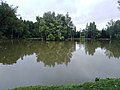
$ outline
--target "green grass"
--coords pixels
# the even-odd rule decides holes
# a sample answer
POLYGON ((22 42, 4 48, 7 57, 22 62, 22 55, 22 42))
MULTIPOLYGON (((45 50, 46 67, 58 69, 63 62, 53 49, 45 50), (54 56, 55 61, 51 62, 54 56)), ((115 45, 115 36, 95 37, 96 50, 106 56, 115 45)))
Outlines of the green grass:
POLYGON ((67 86, 68 85, 64 86, 35 86, 25 87, 21 87, 13 89, 14 90, 120 90, 120 79, 111 79, 107 78, 109 79, 100 79, 95 82, 87 82, 82 84, 76 85, 69 85, 67 86))

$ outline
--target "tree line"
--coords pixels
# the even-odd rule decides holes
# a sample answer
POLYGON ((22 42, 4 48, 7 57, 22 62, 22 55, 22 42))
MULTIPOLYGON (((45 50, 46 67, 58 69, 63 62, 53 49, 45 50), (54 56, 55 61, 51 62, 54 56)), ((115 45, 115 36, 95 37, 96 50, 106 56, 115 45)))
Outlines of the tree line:
MULTIPOLYGON (((95 22, 91 22, 85 26, 87 27, 81 31, 77 31, 76 28, 77 27, 73 24, 72 19, 69 15, 69 13, 66 13, 66 15, 61 14, 57 14, 54 12, 49 11, 49 12, 44 13, 42 17, 36 16, 36 22, 31 21, 27 20, 23 20, 22 17, 18 18, 19 17, 17 14, 17 8, 19 7, 13 7, 13 5, 10 6, 10 5, 3 1, 1 1, 0 4, 0 39, 17 39, 34 38, 38 38, 42 40, 64 40, 68 39, 79 38, 81 37, 94 39, 99 38, 119 39, 120 39, 120 20, 115 21, 111 20, 107 25, 107 28, 101 29, 103 30, 98 30, 96 25, 95 22)), ((118 0, 118 2, 120 6, 120 2, 118 0)))
MULTIPOLYGON (((80 33, 81 35, 80 36, 85 38, 94 39, 107 39, 105 38, 110 39, 120 39, 120 20, 115 21, 111 20, 111 21, 107 23, 106 28, 101 29, 103 30, 98 30, 96 25, 95 22, 91 22, 88 24, 87 22, 86 28, 81 31, 80 33)), ((117 8, 120 9, 120 0, 118 0, 119 7, 117 8)))
POLYGON ((106 24, 107 28, 103 28, 102 30, 98 30, 96 26, 95 22, 90 22, 90 24, 87 24, 85 29, 83 29, 81 33, 81 37, 93 39, 101 39, 99 38, 106 39, 104 38, 111 39, 120 39, 120 20, 115 21, 111 20, 112 21, 108 22, 107 26, 106 24))
POLYGON ((17 8, 19 7, 13 7, 11 4, 11 6, 5 2, 1 1, 0 6, 0 38, 16 39, 25 38, 39 38, 45 40, 64 40, 70 38, 75 38, 79 37, 79 32, 76 31, 76 28, 71 19, 68 12, 66 15, 60 14, 55 14, 55 12, 48 12, 44 13, 42 17, 36 16, 36 22, 31 21, 27 20, 23 20, 22 17, 18 18, 17 12, 17 8))

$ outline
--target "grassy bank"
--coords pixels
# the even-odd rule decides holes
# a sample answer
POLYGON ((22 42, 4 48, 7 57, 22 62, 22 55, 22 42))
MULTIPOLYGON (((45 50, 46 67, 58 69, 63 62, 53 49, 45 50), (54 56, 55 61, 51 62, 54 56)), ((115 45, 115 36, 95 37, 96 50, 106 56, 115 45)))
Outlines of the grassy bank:
POLYGON ((87 82, 82 84, 76 85, 62 86, 35 86, 25 87, 21 87, 13 89, 14 90, 120 90, 120 79, 101 79, 99 80, 99 79, 95 81, 97 82, 87 82))

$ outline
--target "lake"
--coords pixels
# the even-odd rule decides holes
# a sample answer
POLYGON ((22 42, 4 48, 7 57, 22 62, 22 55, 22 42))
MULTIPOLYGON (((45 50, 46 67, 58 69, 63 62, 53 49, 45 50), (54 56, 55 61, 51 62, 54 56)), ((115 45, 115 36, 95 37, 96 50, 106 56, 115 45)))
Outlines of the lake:
POLYGON ((0 41, 0 90, 15 88, 15 87, 39 85, 63 85, 78 84, 84 82, 89 82, 94 81, 96 77, 105 78, 120 78, 120 41, 115 40, 113 41, 77 41, 55 42, 51 42, 31 41, 14 41, 7 40, 3 41, 0 41))

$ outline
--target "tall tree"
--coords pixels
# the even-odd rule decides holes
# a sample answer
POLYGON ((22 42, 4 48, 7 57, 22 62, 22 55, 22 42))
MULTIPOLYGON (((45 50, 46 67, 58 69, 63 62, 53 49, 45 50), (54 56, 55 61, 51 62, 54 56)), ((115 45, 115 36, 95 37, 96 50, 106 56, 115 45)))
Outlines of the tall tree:
POLYGON ((17 32, 17 28, 16 25, 18 22, 17 23, 18 19, 16 13, 16 11, 18 7, 15 7, 15 9, 12 5, 10 6, 5 2, 1 1, 0 8, 0 30, 2 33, 2 35, 4 35, 9 38, 13 38, 15 33, 13 32, 17 32))
POLYGON ((43 14, 43 17, 36 17, 37 21, 39 24, 39 30, 41 34, 41 36, 39 37, 44 38, 44 40, 48 39, 49 40, 62 40, 74 37, 74 35, 76 31, 76 29, 74 25, 71 20, 71 16, 70 18, 68 12, 65 17, 63 14, 59 14, 55 15, 55 12, 47 12, 43 14))
POLYGON ((87 38, 90 38, 95 39, 97 36, 98 29, 96 27, 95 22, 90 22, 89 26, 88 23, 86 26, 87 38))
POLYGON ((114 30, 113 32, 114 28, 114 24, 116 23, 112 20, 109 22, 108 23, 106 26, 107 26, 107 31, 109 35, 110 40, 111 39, 113 35, 114 30))

